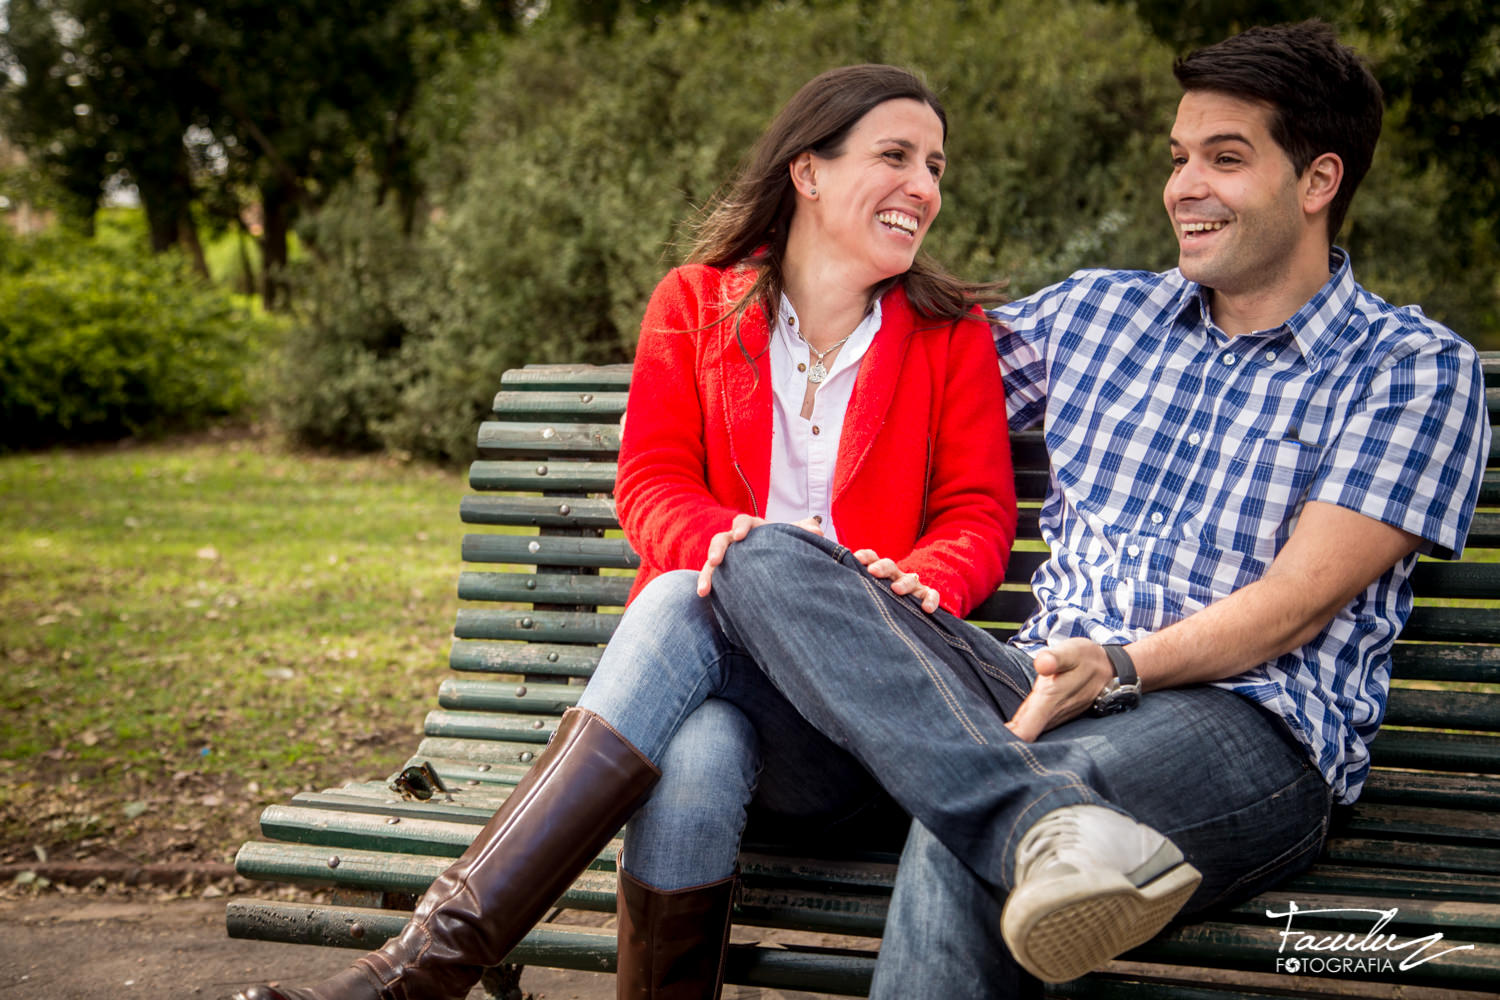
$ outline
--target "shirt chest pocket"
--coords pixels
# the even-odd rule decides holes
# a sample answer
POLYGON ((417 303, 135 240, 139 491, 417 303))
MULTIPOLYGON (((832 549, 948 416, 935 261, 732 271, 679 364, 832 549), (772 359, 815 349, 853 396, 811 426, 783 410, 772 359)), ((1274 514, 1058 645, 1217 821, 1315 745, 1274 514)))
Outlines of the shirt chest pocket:
POLYGON ((1287 521, 1305 499, 1317 473, 1322 455, 1321 447, 1291 437, 1281 438, 1254 438, 1243 443, 1227 466, 1223 489, 1218 503, 1205 510, 1214 519, 1211 527, 1219 547, 1253 555, 1268 564, 1291 530, 1287 521))

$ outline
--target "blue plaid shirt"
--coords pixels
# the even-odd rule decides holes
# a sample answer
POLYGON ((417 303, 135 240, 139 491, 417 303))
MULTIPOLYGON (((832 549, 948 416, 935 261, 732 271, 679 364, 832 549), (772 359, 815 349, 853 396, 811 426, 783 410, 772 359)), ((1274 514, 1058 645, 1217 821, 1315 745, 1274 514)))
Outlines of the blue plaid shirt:
MULTIPOLYGON (((1303 503, 1313 500, 1340 505, 1421 536, 1426 552, 1451 559, 1464 544, 1488 450, 1489 431, 1479 359, 1470 345, 1414 307, 1394 308, 1356 284, 1344 251, 1332 251, 1329 282, 1283 326, 1230 338, 1210 320, 1207 291, 1178 272, 1081 271, 1057 285, 991 312, 1013 428, 1042 424, 1052 469, 1040 527, 1052 555, 1032 579, 1039 607, 1012 641, 1033 652, 1052 639, 1083 635, 1100 643, 1127 642, 1162 629, 1262 576, 1291 533, 1303 503)), ((1376 581, 1305 647, 1220 682, 1282 717, 1344 803, 1356 799, 1370 766, 1367 745, 1382 720, 1390 677, 1390 647, 1410 612, 1412 555, 1376 581)))

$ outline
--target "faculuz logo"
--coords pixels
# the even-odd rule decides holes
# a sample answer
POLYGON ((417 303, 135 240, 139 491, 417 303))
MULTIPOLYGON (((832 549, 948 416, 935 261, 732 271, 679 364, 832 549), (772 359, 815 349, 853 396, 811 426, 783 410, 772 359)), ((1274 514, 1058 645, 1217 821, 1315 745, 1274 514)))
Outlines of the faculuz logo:
POLYGON ((1383 930, 1398 914, 1398 909, 1346 908, 1305 909, 1289 900, 1285 912, 1266 910, 1267 918, 1286 921, 1280 931, 1279 957, 1291 950, 1294 956, 1276 958, 1276 971, 1291 974, 1329 975, 1383 973, 1409 970, 1455 951, 1473 950, 1474 944, 1455 945, 1428 953, 1443 941, 1443 933, 1435 932, 1419 938, 1404 939, 1383 930), (1366 931, 1323 933, 1293 927, 1298 916, 1331 917, 1346 914, 1351 920, 1362 916, 1372 922, 1366 931))

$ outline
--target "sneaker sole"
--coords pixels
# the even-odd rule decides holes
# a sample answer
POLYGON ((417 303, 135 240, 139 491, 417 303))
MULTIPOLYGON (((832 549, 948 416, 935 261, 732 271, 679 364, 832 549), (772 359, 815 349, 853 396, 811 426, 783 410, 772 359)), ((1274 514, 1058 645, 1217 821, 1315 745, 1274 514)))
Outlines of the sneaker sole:
POLYGON ((1192 866, 1183 862, 1139 889, 1121 875, 1082 874, 1023 887, 1010 895, 1001 917, 1002 934, 1014 958, 1032 975, 1045 982, 1065 982, 1095 970, 1115 957, 1151 939, 1177 914, 1201 881, 1201 874, 1192 866))

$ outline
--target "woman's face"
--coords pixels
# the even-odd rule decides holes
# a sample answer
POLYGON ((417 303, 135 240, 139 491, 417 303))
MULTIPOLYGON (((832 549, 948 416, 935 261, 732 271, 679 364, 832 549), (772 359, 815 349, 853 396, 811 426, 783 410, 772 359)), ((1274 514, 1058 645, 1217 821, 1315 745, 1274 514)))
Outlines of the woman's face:
POLYGON ((800 186, 805 194, 816 188, 817 195, 800 201, 798 210, 811 222, 815 250, 854 269, 859 279, 871 285, 907 271, 941 205, 940 179, 945 167, 942 123, 931 106, 913 99, 893 99, 879 104, 864 115, 852 128, 839 155, 826 158, 811 152, 798 159, 807 169, 800 186))

